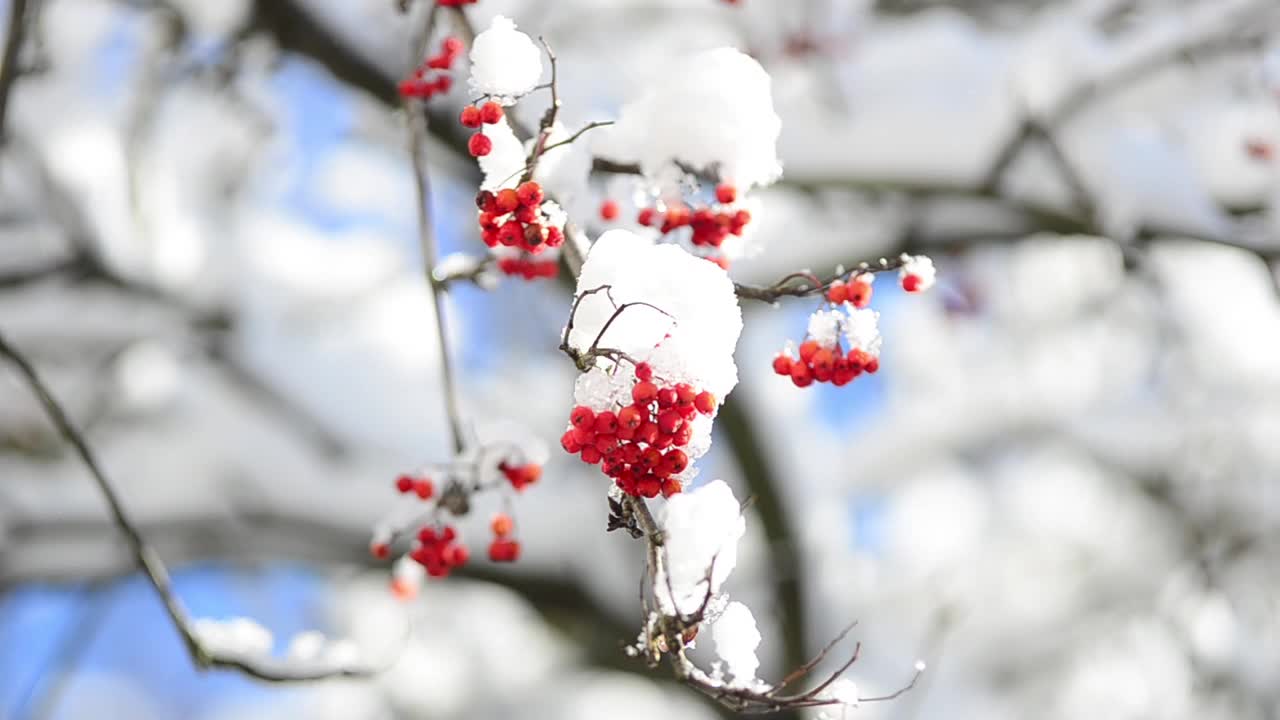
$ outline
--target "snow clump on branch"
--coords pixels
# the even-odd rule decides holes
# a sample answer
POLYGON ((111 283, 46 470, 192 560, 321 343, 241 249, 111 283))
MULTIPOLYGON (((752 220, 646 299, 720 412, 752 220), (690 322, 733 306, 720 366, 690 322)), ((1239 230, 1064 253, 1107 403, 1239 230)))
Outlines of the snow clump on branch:
POLYGON ((474 94, 489 96, 501 104, 510 105, 537 85, 542 73, 541 51, 529 36, 517 30, 514 22, 503 16, 496 16, 488 29, 476 36, 470 53, 471 67, 470 87, 474 94))

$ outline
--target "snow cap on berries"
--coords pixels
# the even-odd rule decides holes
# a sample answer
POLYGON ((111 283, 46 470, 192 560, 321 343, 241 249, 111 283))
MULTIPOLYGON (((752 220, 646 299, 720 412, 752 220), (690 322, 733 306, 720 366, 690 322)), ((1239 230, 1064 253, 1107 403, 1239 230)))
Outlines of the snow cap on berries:
POLYGON ((745 523, 738 501, 730 487, 720 479, 688 492, 673 496, 668 502, 661 522, 665 535, 666 560, 665 569, 654 581, 660 608, 669 613, 674 608, 685 614, 694 613, 700 608, 708 593, 708 576, 710 572, 710 593, 714 596, 737 563, 737 544, 745 532, 745 523))
POLYGON ((808 327, 808 336, 822 347, 829 348, 834 347, 838 342, 843 323, 844 315, 837 310, 817 310, 810 317, 808 327))
POLYGON ((730 684, 734 687, 748 687, 754 684, 760 661, 756 653, 762 639, 754 617, 749 608, 741 602, 734 601, 729 603, 723 612, 712 625, 712 637, 717 655, 725 664, 732 678, 730 684))
POLYGON ((735 185, 739 193, 774 182, 782 172, 776 149, 782 123, 772 104, 770 77, 756 60, 737 50, 728 47, 704 51, 674 61, 634 100, 623 105, 617 124, 602 132, 596 153, 621 162, 638 162, 644 175, 654 182, 668 176, 675 161, 700 170, 717 169, 722 179, 735 185))
POLYGON ((856 309, 851 304, 845 303, 848 313, 843 323, 843 331, 850 348, 863 350, 873 356, 879 357, 882 343, 882 339, 878 326, 879 313, 868 308, 856 309))
POLYGON ((518 97, 530 91, 537 85, 542 73, 541 51, 529 36, 517 30, 514 22, 503 16, 496 16, 489 28, 475 37, 470 54, 471 74, 469 83, 473 94, 492 96, 494 100, 504 105, 513 104, 518 97))
MULTIPOLYGON (((582 352, 588 349, 614 312, 613 303, 645 302, 654 307, 630 306, 606 330, 599 347, 621 350, 638 361, 649 361, 655 375, 672 383, 685 381, 723 401, 739 380, 733 355, 742 326, 741 313, 732 282, 720 268, 671 244, 656 245, 628 231, 619 229, 605 232, 591 248, 578 279, 577 295, 607 284, 612 290, 586 296, 578 305, 568 343, 582 352)), ((605 409, 604 397, 584 404, 605 409)))
POLYGON ((903 254, 901 257, 902 263, 899 273, 900 278, 906 288, 909 278, 918 278, 914 281, 910 281, 913 285, 912 291, 921 292, 929 289, 934 284, 936 276, 936 269, 932 260, 928 256, 903 254))

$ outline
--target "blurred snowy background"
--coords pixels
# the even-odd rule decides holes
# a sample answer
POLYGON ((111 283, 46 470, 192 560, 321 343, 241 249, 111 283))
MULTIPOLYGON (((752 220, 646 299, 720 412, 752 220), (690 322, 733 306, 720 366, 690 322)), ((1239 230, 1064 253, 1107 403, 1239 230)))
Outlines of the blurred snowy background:
MULTIPOLYGON (((743 381, 726 405, 702 472, 756 498, 731 591, 754 606, 765 636, 763 676, 778 677, 855 618, 864 652, 852 675, 869 694, 898 688, 919 656, 931 670, 903 700, 848 712, 865 718, 1277 718, 1280 705, 1280 307, 1277 303, 1280 178, 1280 8, 1271 0, 741 0, 484 0, 466 10, 478 27, 505 13, 558 51, 566 125, 607 118, 661 58, 728 43, 754 54, 772 75, 785 177, 760 197, 758 253, 734 266, 734 278, 756 282, 910 250, 934 254, 941 278, 933 294, 906 299, 883 281, 876 292, 886 338, 881 372, 848 386, 798 389, 769 370, 774 352, 803 329, 812 301, 748 305, 737 359, 743 381)), ((107 515, 101 497, 13 372, 0 371, 0 703, 1 718, 714 718, 722 711, 620 653, 638 629, 639 545, 605 531, 604 478, 559 453, 517 506, 526 557, 502 572, 483 562, 402 605, 388 594, 386 566, 367 557, 368 529, 390 504, 395 473, 447 455, 430 308, 414 237, 415 197, 394 83, 406 71, 411 22, 388 0, 8 0, 5 15, 23 8, 22 49, 6 63, 0 179, 0 331, 30 354, 95 444, 145 533, 175 570, 178 592, 199 617, 253 616, 282 639, 309 628, 352 639, 368 657, 397 662, 378 678, 275 688, 228 673, 198 674, 107 515)), ((468 415, 519 420, 554 445, 570 403, 573 368, 554 348, 569 305, 563 286, 508 280, 489 293, 459 283, 449 301, 468 415)), ((480 252, 471 197, 479 177, 454 117, 466 97, 464 84, 433 104, 434 220, 444 251, 480 252)), ((620 178, 598 171, 569 208, 583 223, 620 178)))

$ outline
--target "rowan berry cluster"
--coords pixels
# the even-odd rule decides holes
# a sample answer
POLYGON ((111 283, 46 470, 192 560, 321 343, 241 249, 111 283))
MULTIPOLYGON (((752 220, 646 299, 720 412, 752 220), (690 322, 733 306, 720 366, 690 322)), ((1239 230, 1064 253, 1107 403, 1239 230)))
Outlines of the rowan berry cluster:
POLYGON ((687 383, 659 385, 649 365, 643 362, 636 365, 631 404, 597 412, 584 405, 576 406, 569 415, 570 427, 560 439, 565 452, 578 455, 587 464, 600 464, 602 470, 623 492, 634 497, 654 498, 659 494, 669 497, 683 489, 679 476, 689 467, 690 460, 683 448, 689 444, 693 434, 692 422, 699 413, 709 416, 715 413, 718 401, 710 392, 701 391, 687 383))
POLYGON ((525 487, 538 481, 542 473, 542 466, 536 463, 510 464, 505 461, 499 464, 499 469, 516 491, 522 491, 525 487))
POLYGON ((839 344, 829 348, 821 346, 817 341, 809 339, 799 345, 799 358, 793 357, 789 348, 775 357, 773 363, 774 370, 778 375, 789 376, 796 387, 806 387, 815 382, 829 382, 838 387, 848 384, 864 372, 875 373, 879 368, 879 358, 860 348, 851 348, 846 355, 839 344))
POLYGON ((402 97, 428 100, 435 95, 447 93, 452 88, 453 78, 446 71, 450 70, 454 62, 461 53, 464 47, 462 41, 454 37, 448 37, 443 40, 439 53, 426 59, 410 76, 399 83, 398 92, 402 97))
POLYGON ((800 344, 798 358, 794 355, 790 344, 773 359, 773 369, 779 375, 788 376, 797 387, 806 387, 816 382, 844 386, 863 373, 875 373, 879 367, 879 350, 881 342, 878 327, 878 313, 867 308, 872 296, 874 275, 868 272, 859 272, 846 279, 836 279, 825 288, 823 305, 811 315, 806 339, 800 344))
MULTIPOLYGON (((636 221, 643 226, 656 228, 665 237, 675 238, 674 233, 686 227, 690 229, 688 238, 693 247, 705 249, 708 253, 702 256, 728 269, 728 259, 717 252, 729 236, 741 236, 752 218, 750 211, 735 206, 738 196, 737 188, 730 183, 721 183, 714 189, 715 202, 693 207, 683 204, 670 204, 661 209, 657 206, 643 207, 638 211, 636 221)), ((609 222, 619 216, 619 208, 614 200, 605 200, 600 209, 600 217, 609 222)))
POLYGON ((484 133, 483 126, 488 125, 495 125, 503 120, 505 113, 501 105, 491 100, 478 106, 473 104, 465 107, 460 111, 459 122, 465 127, 479 130, 468 140, 468 150, 473 157, 481 157, 489 155, 493 147, 492 140, 484 133))
MULTIPOLYGON (((460 542, 457 529, 441 522, 441 512, 460 517, 470 512, 472 495, 509 485, 515 491, 521 491, 541 478, 542 468, 540 463, 529 461, 517 445, 476 446, 461 454, 451 464, 415 474, 402 474, 395 479, 395 489, 410 502, 394 512, 376 528, 370 547, 371 554, 378 559, 389 559, 396 537, 412 532, 416 539, 403 558, 425 569, 427 577, 446 577, 452 570, 465 564, 469 558, 469 550, 460 542), (427 502, 428 510, 424 513, 418 501, 427 502), (437 482, 442 484, 437 493, 437 482)), ((488 553, 491 560, 498 562, 513 562, 519 557, 519 543, 510 537, 514 526, 510 515, 500 512, 491 522, 494 538, 488 553)), ((405 576, 392 589, 401 597, 410 598, 416 593, 410 576, 405 576)))
POLYGON ((424 526, 418 532, 416 546, 408 553, 408 557, 424 567, 429 577, 443 578, 448 576, 453 569, 465 565, 469 559, 470 553, 466 546, 457 541, 457 532, 452 526, 446 525, 438 530, 432 526, 424 526))
POLYGON ((513 562, 518 559, 520 552, 520 542, 510 537, 514 529, 514 523, 510 515, 503 513, 498 513, 492 519, 490 526, 494 536, 488 548, 489 559, 494 562, 513 562))
POLYGON ((563 214, 554 203, 545 202, 543 188, 535 181, 527 181, 514 188, 505 188, 496 192, 482 191, 476 197, 482 241, 490 248, 506 248, 519 251, 518 255, 502 255, 497 262, 498 271, 510 276, 519 276, 528 279, 556 277, 558 266, 554 259, 537 259, 533 257, 549 248, 557 248, 564 244, 564 234, 560 226, 563 222, 563 214))

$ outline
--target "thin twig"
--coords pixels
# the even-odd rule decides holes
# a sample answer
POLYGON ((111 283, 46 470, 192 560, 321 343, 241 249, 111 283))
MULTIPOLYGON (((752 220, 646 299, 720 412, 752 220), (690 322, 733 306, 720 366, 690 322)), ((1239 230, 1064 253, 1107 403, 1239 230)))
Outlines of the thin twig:
POLYGON ((807 297, 823 293, 837 280, 866 273, 872 274, 896 270, 902 267, 904 261, 902 257, 896 257, 891 259, 881 258, 875 261, 858 263, 851 269, 834 273, 826 279, 820 279, 808 272, 791 273, 769 286, 755 286, 735 283, 735 292, 739 298, 767 302, 775 302, 784 297, 807 297))
MULTIPOLYGON (((431 297, 436 321, 435 326, 441 361, 442 394, 451 435, 451 442, 455 452, 462 452, 464 444, 463 423, 459 404, 444 307, 444 299, 447 294, 447 284, 437 281, 435 273, 437 246, 431 219, 431 202, 432 194, 425 150, 429 119, 416 100, 406 99, 405 106, 408 115, 409 137, 409 150, 417 195, 417 216, 419 240, 425 277, 431 297)), ((433 4, 429 12, 421 38, 415 45, 411 64, 416 65, 423 53, 431 35, 437 18, 439 5, 433 4)))
POLYGON ((549 151, 559 147, 569 145, 576 141, 580 136, 593 129, 615 125, 615 121, 592 121, 577 131, 567 138, 546 146, 542 150, 542 155, 549 151))
POLYGON ((19 75, 18 66, 27 23, 27 0, 12 0, 9 4, 9 11, 6 30, 5 48, 0 63, 0 147, 5 143, 8 135, 7 128, 7 113, 10 103, 10 97, 14 83, 19 75))
POLYGON ((113 522, 126 539, 136 563, 142 570, 159 597, 171 621, 180 634, 191 658, 199 669, 224 668, 237 670, 252 677, 269 682, 286 682, 309 681, 335 677, 365 677, 374 673, 374 669, 339 666, 312 667, 272 657, 252 657, 217 653, 204 646, 194 629, 188 612, 174 591, 168 571, 158 554, 144 539, 126 510, 113 484, 105 473, 83 435, 75 426, 27 358, 0 333, 0 354, 11 362, 36 396, 49 418, 62 436, 73 448, 93 478, 106 502, 113 522))

